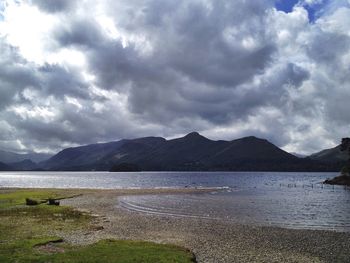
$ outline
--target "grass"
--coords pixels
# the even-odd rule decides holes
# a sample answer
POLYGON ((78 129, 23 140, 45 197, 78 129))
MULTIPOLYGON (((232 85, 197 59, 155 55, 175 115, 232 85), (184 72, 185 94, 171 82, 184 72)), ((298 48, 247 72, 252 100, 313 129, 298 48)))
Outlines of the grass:
POLYGON ((45 204, 41 204, 36 206, 25 206, 25 198, 35 199, 39 201, 51 198, 63 198, 67 193, 63 191, 34 190, 0 190, 0 262, 112 262, 121 262, 125 263, 132 262, 171 262, 195 262, 193 254, 187 250, 176 246, 158 244, 147 242, 143 242, 115 240, 102 240, 94 244, 86 246, 75 246, 62 242, 61 238, 57 234, 64 232, 74 235, 74 231, 88 229, 91 227, 91 218, 88 214, 77 211, 69 207, 59 206, 49 206, 45 204))
POLYGON ((30 198, 32 199, 39 200, 39 201, 50 197, 55 198, 64 197, 57 191, 39 190, 35 191, 31 190, 24 190, 20 189, 22 190, 3 190, 0 196, 0 209, 7 208, 11 208, 17 206, 24 205, 25 203, 25 198, 31 197, 30 198))

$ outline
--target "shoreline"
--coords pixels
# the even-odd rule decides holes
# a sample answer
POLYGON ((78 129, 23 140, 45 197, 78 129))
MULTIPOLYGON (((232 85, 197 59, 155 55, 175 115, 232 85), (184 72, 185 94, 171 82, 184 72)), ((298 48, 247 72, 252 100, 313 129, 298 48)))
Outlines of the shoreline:
MULTIPOLYGON (((58 233, 68 242, 74 244, 90 244, 102 239, 121 239, 150 241, 160 243, 172 244, 187 248, 194 252, 198 262, 310 262, 346 262, 350 256, 350 233, 319 230, 301 230, 273 227, 245 225, 214 219, 186 218, 177 218, 164 215, 153 215, 129 211, 119 206, 118 197, 126 195, 161 194, 181 194, 199 192, 206 192, 210 190, 182 189, 135 189, 131 190, 121 189, 117 190, 85 189, 49 189, 56 191, 72 194, 83 194, 73 198, 61 200, 61 204, 73 207, 78 210, 90 213, 94 219, 95 230, 84 230, 71 233, 58 233)), ((31 190, 28 188, 0 188, 0 192, 15 190, 31 190)), ((40 188, 35 190, 45 190, 40 188)))
POLYGON ((111 194, 115 194, 119 196, 126 195, 137 195, 158 194, 175 194, 198 193, 206 193, 210 192, 224 190, 228 188, 224 187, 199 187, 177 188, 164 187, 154 188, 122 188, 116 189, 94 188, 35 188, 29 187, 31 188, 15 187, 4 187, 0 186, 0 194, 5 191, 22 191, 26 190, 29 191, 33 190, 34 191, 49 191, 66 193, 73 192, 71 193, 88 194, 100 193, 111 194))
POLYGON ((324 184, 333 185, 342 186, 346 186, 346 187, 350 186, 350 176, 348 175, 340 175, 331 179, 327 179, 322 183, 324 184))

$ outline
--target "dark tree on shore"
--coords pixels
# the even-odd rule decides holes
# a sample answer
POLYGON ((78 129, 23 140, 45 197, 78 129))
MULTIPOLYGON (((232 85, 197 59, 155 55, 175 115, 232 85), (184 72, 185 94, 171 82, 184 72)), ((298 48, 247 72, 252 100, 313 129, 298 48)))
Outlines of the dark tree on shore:
POLYGON ((350 186, 350 138, 343 138, 340 146, 340 150, 343 152, 345 152, 346 150, 348 160, 347 161, 343 167, 341 171, 341 172, 340 176, 336 176, 336 177, 332 179, 328 179, 323 182, 323 183, 333 185, 343 185, 350 186))
POLYGON ((348 151, 349 158, 346 164, 342 169, 341 173, 343 174, 341 175, 350 175, 350 138, 343 138, 341 144, 341 151, 348 151))
POLYGON ((345 151, 348 150, 350 154, 350 138, 342 138, 341 147, 341 151, 345 151))

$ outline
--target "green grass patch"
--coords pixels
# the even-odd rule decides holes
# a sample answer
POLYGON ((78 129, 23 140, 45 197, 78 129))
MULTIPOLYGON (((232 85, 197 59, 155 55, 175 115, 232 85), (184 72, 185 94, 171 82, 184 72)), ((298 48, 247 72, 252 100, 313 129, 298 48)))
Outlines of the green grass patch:
POLYGON ((65 243, 55 243, 61 239, 52 235, 55 233, 69 233, 73 234, 77 230, 91 230, 91 217, 87 214, 75 210, 69 207, 59 206, 50 206, 44 203, 36 206, 25 206, 25 198, 31 198, 39 201, 51 198, 64 198, 68 193, 58 190, 48 191, 50 190, 2 190, 0 193, 0 262, 87 262, 114 262, 118 263, 141 262, 147 263, 150 262, 165 262, 169 263, 176 262, 182 263, 195 262, 193 254, 187 250, 176 246, 158 244, 147 242, 124 241, 118 240, 103 240, 91 245, 85 246, 75 246, 65 243))
POLYGON ((10 191, 0 194, 0 207, 1 209, 15 207, 13 206, 25 205, 25 199, 27 198, 31 198, 39 201, 44 199, 50 197, 54 198, 59 196, 56 192, 44 191, 46 190, 40 191, 18 190, 13 190, 15 191, 10 191))
MULTIPOLYGON (((55 242, 59 238, 51 237, 39 237, 35 238, 22 238, 15 241, 9 241, 4 244, 0 244, 0 262, 38 262, 42 257, 41 253, 35 250, 35 247, 42 244, 46 244, 49 242, 55 242)), ((46 261, 41 261, 44 262, 46 261)))
POLYGON ((95 244, 66 252, 49 257, 54 262, 84 262, 88 263, 97 262, 101 262, 132 263, 137 262, 152 263, 156 262, 163 263, 188 262, 195 262, 193 255, 188 251, 176 246, 158 244, 147 242, 104 240, 95 244))
POLYGON ((189 251, 179 247, 170 245, 164 245, 147 242, 116 240, 103 240, 91 245, 85 246, 73 246, 57 243, 52 243, 50 252, 45 252, 45 245, 58 240, 51 238, 38 238, 36 239, 29 239, 0 246, 0 262, 36 262, 79 263, 77 262, 86 263, 100 262, 109 263, 133 263, 137 262, 148 263, 190 263, 196 262, 193 254, 189 251), (59 252, 52 253, 52 247, 56 247, 59 252))
POLYGON ((17 191, 8 191, 0 194, 0 246, 5 242, 15 241, 19 239, 27 239, 44 236, 56 231, 72 231, 88 227, 90 221, 90 216, 75 210, 69 207, 61 206, 50 206, 44 203, 36 206, 25 206, 25 198, 44 200, 50 198, 64 198, 63 194, 57 191, 37 190, 39 191, 25 190, 19 190, 17 191))
POLYGON ((52 191, 46 190, 25 190, 22 189, 18 190, 7 190, 0 194, 0 209, 5 208, 13 207, 14 206, 25 205, 25 200, 26 198, 30 198, 39 201, 44 201, 45 199, 52 198, 63 198, 66 196, 63 194, 59 192, 61 191, 50 190, 52 191))

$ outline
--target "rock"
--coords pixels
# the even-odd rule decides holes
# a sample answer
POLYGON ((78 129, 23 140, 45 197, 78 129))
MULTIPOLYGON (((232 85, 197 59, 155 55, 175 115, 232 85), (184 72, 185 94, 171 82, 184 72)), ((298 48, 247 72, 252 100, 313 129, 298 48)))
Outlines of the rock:
POLYGON ((104 227, 102 226, 96 226, 92 228, 94 229, 92 230, 99 231, 104 229, 104 227))
POLYGON ((26 205, 30 206, 39 205, 39 202, 36 200, 28 198, 24 199, 26 200, 26 205))
POLYGON ((50 198, 48 200, 48 205, 54 205, 59 206, 60 204, 60 202, 54 199, 50 198))
POLYGON ((323 182, 324 184, 337 185, 343 185, 350 186, 350 176, 342 175, 337 177, 336 177, 332 179, 328 179, 323 182))

